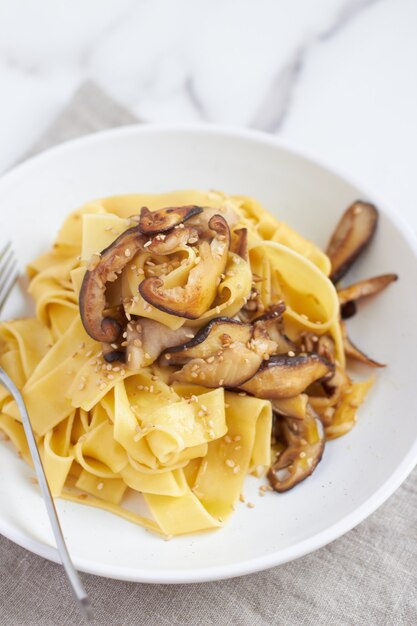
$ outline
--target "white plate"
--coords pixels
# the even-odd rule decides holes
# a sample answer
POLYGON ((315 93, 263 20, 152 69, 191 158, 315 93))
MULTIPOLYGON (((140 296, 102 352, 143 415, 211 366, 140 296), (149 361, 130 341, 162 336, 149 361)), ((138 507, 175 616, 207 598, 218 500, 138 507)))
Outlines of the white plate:
MULTIPOLYGON (((375 510, 403 481, 417 461, 417 421, 415 417, 415 372, 411 355, 417 354, 416 244, 395 215, 376 200, 381 212, 376 240, 357 265, 351 279, 395 271, 401 279, 371 303, 362 306, 360 314, 350 322, 351 334, 360 346, 390 367, 379 373, 378 382, 360 413, 358 424, 350 434, 327 445, 322 461, 312 477, 286 494, 258 498, 257 480, 248 478, 244 492, 256 505, 253 510, 240 503, 231 521, 220 531, 176 538, 168 543, 113 515, 81 505, 58 501, 58 509, 68 546, 78 569, 99 575, 135 581, 169 583, 204 581, 241 575, 274 566, 310 552, 339 537, 375 510)), ((48 247, 67 212, 89 199, 118 193, 157 192, 193 187, 221 189, 233 193, 253 195, 276 215, 319 244, 324 246, 342 210, 357 197, 368 197, 364 191, 337 174, 281 145, 275 138, 246 131, 235 131, 206 127, 128 127, 98 134, 57 147, 15 169, 0 180, 1 236, 11 236, 23 264, 48 247)), ((4 445, 0 445, 0 532, 28 549, 50 559, 57 559, 46 513, 37 487, 28 481, 29 469, 4 445)), ((23 300, 16 296, 3 317, 22 314, 23 300)))

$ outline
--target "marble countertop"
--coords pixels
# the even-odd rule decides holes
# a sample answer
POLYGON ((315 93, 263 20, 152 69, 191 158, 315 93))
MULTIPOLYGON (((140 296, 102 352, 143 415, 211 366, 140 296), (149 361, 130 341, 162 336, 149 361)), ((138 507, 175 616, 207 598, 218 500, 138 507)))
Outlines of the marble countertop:
POLYGON ((73 0, 69 3, 62 0, 1 0, 0 13, 0 172, 10 168, 48 126, 81 83, 91 78, 144 121, 200 121, 255 128, 271 132, 355 177, 397 209, 417 231, 417 213, 413 186, 417 157, 417 35, 417 4, 416 0, 215 0, 73 0))

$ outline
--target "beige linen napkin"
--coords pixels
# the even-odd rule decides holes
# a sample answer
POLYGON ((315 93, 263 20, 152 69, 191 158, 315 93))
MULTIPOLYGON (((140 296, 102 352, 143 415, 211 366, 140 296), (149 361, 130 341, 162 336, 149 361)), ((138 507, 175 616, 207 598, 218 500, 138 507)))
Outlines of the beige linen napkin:
MULTIPOLYGON (((268 571, 232 580, 201 584, 172 586, 129 583, 82 575, 94 608, 94 625, 109 626, 222 625, 263 626, 267 625, 346 626, 416 626, 417 619, 417 469, 391 499, 366 521, 340 539, 312 554, 293 562, 268 571)), ((62 568, 28 552, 0 536, 0 626, 78 626, 84 623, 78 612, 62 568)), ((35 146, 31 154, 66 139, 104 128, 127 124, 137 120, 94 85, 90 83, 83 86, 53 126, 35 146)))

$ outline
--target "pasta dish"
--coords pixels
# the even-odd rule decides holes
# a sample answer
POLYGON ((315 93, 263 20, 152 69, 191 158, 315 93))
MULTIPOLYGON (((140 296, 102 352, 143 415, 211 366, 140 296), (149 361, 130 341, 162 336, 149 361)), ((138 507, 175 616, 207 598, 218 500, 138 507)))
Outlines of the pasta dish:
MULTIPOLYGON (((51 250, 28 266, 29 292, 36 305, 36 317, 0 323, 0 364, 23 393, 53 496, 103 508, 166 537, 222 527, 243 498, 243 483, 248 473, 263 479, 259 493, 288 491, 312 473, 321 459, 326 441, 346 434, 355 424, 357 411, 373 382, 373 377, 354 383, 346 369, 347 357, 380 368, 348 339, 344 320, 355 313, 357 300, 379 292, 397 277, 389 273, 342 288, 338 283, 374 234, 378 213, 373 205, 357 200, 343 215, 325 253, 286 224, 276 219, 254 199, 211 191, 181 191, 167 194, 116 196, 87 203, 67 217, 51 250), (137 506, 137 493, 141 495, 142 510, 137 506)), ((17 406, 5 390, 0 387, 0 428, 26 462, 31 461, 17 406)))

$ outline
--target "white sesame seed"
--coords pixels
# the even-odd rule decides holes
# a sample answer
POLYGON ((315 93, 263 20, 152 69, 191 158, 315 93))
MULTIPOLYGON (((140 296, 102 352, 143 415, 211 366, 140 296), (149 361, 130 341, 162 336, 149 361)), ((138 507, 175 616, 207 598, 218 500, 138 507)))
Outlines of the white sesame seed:
POLYGON ((104 484, 105 483, 101 482, 97 484, 97 488, 98 490, 102 490, 104 486, 104 484))

